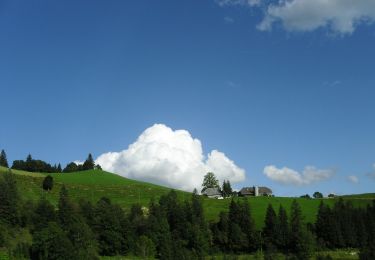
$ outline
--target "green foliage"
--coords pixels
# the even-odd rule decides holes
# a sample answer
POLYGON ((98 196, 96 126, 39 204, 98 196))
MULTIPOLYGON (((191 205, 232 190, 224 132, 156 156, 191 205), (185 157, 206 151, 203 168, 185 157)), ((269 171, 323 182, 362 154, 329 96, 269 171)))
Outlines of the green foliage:
POLYGON ((53 177, 49 175, 45 177, 43 183, 42 188, 47 191, 51 191, 53 187, 53 177))
POLYGON ((68 163, 66 167, 63 170, 64 173, 68 173, 80 171, 80 169, 78 165, 76 163, 72 162, 70 163, 68 163))
POLYGON ((32 252, 32 259, 62 260, 79 259, 74 256, 73 246, 66 235, 64 231, 54 222, 50 222, 47 227, 35 233, 33 237, 32 252))
POLYGON ((139 237, 135 245, 135 249, 136 255, 141 257, 144 258, 153 258, 156 254, 156 249, 154 244, 152 240, 146 236, 143 235, 139 237))
POLYGON ((316 191, 315 193, 314 191, 313 197, 317 199, 319 199, 323 198, 323 194, 320 192, 316 191))
POLYGON ((275 233, 276 239, 276 244, 279 250, 282 252, 286 253, 288 249, 289 243, 289 233, 290 235, 289 228, 287 212, 281 204, 279 207, 276 228, 276 235, 275 233))
POLYGON ((277 236, 276 238, 277 230, 277 218, 276 213, 273 208, 271 204, 270 203, 267 209, 265 220, 265 224, 263 230, 263 236, 266 248, 270 251, 275 251, 274 249, 277 244, 277 236))
POLYGON ((20 198, 18 193, 16 179, 9 169, 9 172, 4 174, 0 177, 0 224, 2 223, 8 225, 16 225, 18 222, 18 207, 20 198))
POLYGON ((124 218, 122 210, 116 206, 111 204, 110 200, 106 198, 101 198, 98 202, 95 208, 94 215, 95 213, 94 222, 92 228, 97 235, 97 239, 99 244, 99 253, 102 255, 116 255, 122 253, 122 249, 124 245, 124 238, 122 235, 122 229, 121 220, 124 218))
POLYGON ((26 171, 31 172, 56 173, 59 172, 58 167, 55 166, 57 165, 52 166, 48 163, 44 161, 40 160, 34 160, 30 154, 26 157, 26 161, 21 160, 17 160, 13 161, 12 168, 13 169, 26 171))
POLYGON ((32 216, 33 229, 37 231, 47 227, 48 226, 48 222, 53 222, 57 220, 57 219, 54 207, 51 203, 46 200, 45 197, 41 197, 39 201, 36 206, 32 216))
POLYGON ((203 188, 201 192, 203 192, 208 188, 216 188, 220 189, 219 182, 214 174, 215 173, 209 172, 204 176, 204 179, 202 185, 203 188))
POLYGON ((85 161, 82 166, 82 170, 90 170, 94 169, 95 165, 95 163, 91 154, 90 152, 88 156, 88 157, 85 161))
POLYGON ((222 190, 222 194, 224 198, 232 196, 233 192, 231 185, 229 180, 225 180, 223 181, 222 190))
POLYGON ((6 154, 4 150, 1 150, 0 157, 0 166, 6 167, 7 168, 9 167, 6 154))

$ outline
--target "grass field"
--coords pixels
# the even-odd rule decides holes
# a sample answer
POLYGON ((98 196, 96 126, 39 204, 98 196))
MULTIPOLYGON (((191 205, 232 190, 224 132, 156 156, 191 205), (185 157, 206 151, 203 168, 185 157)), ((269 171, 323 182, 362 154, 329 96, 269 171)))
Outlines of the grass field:
MULTIPOLYGON (((52 174, 54 181, 54 187, 52 191, 48 192, 43 191, 41 187, 43 179, 47 174, 37 173, 32 173, 21 171, 12 171, 15 173, 20 193, 23 199, 37 201, 41 196, 45 196, 52 204, 57 205, 60 189, 63 184, 68 188, 69 193, 73 200, 78 201, 82 198, 90 200, 94 203, 104 196, 110 198, 112 202, 117 203, 127 211, 133 203, 139 203, 144 206, 147 206, 152 198, 157 199, 162 195, 167 193, 171 190, 165 187, 143 182, 132 180, 107 172, 95 170, 73 173, 52 174)), ((281 204, 289 212, 290 206, 294 198, 284 197, 250 197, 248 199, 255 222, 258 228, 262 227, 265 215, 266 209, 270 202, 276 211, 281 204)), ((310 222, 314 222, 316 217, 316 212, 321 201, 329 205, 333 205, 336 199, 313 199, 295 198, 301 206, 305 221, 310 222)), ((204 198, 203 202, 205 214, 208 220, 217 220, 219 213, 227 210, 231 199, 220 200, 204 198)), ((359 195, 342 196, 346 200, 350 200, 356 207, 364 207, 370 203, 375 198, 375 194, 361 194, 359 195)), ((179 198, 186 199, 190 197, 190 193, 181 191, 177 191, 179 198)), ((0 174, 9 170, 0 166, 0 174)))
MULTIPOLYGON (((335 260, 355 260, 359 259, 358 252, 359 251, 355 250, 344 249, 342 250, 326 251, 320 252, 316 252, 314 256, 311 257, 311 260, 316 259, 316 256, 321 255, 321 256, 325 256, 329 255, 335 260)), ((237 257, 232 259, 241 260, 260 260, 265 258, 261 252, 256 252, 256 253, 248 255, 237 255, 235 256, 237 257)), ((102 260, 134 260, 141 259, 131 256, 115 256, 111 257, 101 257, 102 260)), ((221 255, 217 255, 215 256, 208 256, 204 259, 207 260, 218 260, 231 259, 230 257, 221 255)), ((273 257, 274 260, 284 260, 286 255, 278 254, 274 256, 273 257)))

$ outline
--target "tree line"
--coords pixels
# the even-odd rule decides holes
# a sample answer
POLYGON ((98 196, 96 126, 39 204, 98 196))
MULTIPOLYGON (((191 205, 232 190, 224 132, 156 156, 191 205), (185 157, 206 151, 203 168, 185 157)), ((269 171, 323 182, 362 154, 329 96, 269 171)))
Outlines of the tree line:
POLYGON ((43 195, 36 203, 31 201, 22 201, 18 193, 16 179, 12 172, 0 175, 0 247, 7 247, 12 257, 20 259, 97 259, 101 255, 135 255, 142 258, 177 259, 201 259, 208 255, 228 255, 247 254, 262 250, 266 259, 274 259, 276 254, 283 253, 289 259, 309 259, 314 251, 321 249, 331 249, 348 247, 361 248, 360 259, 374 259, 375 219, 375 202, 366 208, 354 208, 350 203, 340 200, 331 208, 322 203, 317 213, 316 223, 305 224, 300 206, 295 199, 291 205, 290 214, 280 204, 277 213, 270 204, 267 209, 264 226, 261 230, 256 229, 250 204, 246 199, 232 199, 227 212, 221 212, 218 221, 207 221, 203 213, 202 198, 195 191, 188 200, 181 200, 173 190, 156 200, 152 200, 147 208, 135 203, 127 213, 117 204, 112 203, 110 199, 104 197, 95 203, 81 199, 78 204, 72 200, 66 187, 62 186, 58 203, 56 209, 43 195))
MULTIPOLYGON (((68 163, 65 168, 62 168, 60 163, 52 165, 42 160, 37 160, 32 158, 31 153, 27 156, 26 160, 14 160, 11 169, 20 170, 31 172, 52 173, 65 173, 82 171, 96 169, 101 169, 100 165, 96 164, 90 152, 87 158, 83 164, 78 164, 74 162, 68 163)), ((7 159, 7 155, 3 149, 0 154, 0 166, 4 167, 9 168, 8 160, 7 159)))

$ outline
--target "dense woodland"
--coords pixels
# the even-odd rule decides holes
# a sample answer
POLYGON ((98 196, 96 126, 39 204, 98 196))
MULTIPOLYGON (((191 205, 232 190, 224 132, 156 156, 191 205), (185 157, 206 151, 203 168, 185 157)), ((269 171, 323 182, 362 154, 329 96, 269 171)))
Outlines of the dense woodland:
MULTIPOLYGON (((198 259, 212 255, 230 255, 235 259, 236 255, 263 252, 265 259, 274 259, 276 255, 282 254, 288 259, 308 259, 317 252, 328 249, 353 248, 360 249, 360 259, 375 259, 375 201, 366 208, 354 208, 349 201, 338 200, 332 208, 322 202, 317 213, 316 223, 305 223, 299 204, 295 201, 291 204, 290 214, 281 206, 275 209, 269 204, 262 230, 256 230, 252 216, 251 204, 244 198, 232 198, 227 212, 221 212, 217 222, 208 222, 205 218, 202 205, 202 197, 195 191, 188 200, 181 200, 173 190, 156 200, 151 201, 147 208, 135 203, 128 212, 104 197, 94 204, 86 200, 75 203, 70 199, 68 190, 63 186, 60 191, 58 206, 53 205, 42 196, 37 202, 21 200, 14 174, 9 169, 9 173, 1 174, 0 179, 0 248, 6 248, 9 255, 17 259, 98 259, 102 255, 135 255, 142 258, 177 259, 198 259)), ((53 177, 47 175, 42 188, 47 192, 53 188, 53 177)), ((322 255, 318 259, 330 259, 330 257, 322 255)), ((4 161, 0 155, 0 162, 4 161)))

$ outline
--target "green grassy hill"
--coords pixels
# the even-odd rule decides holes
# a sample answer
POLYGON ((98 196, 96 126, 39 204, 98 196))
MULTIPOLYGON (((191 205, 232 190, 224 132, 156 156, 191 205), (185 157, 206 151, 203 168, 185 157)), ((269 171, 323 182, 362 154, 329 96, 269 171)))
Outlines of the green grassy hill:
MULTIPOLYGON (((127 211, 133 203, 139 203, 144 206, 147 206, 152 198, 157 199, 162 195, 169 192, 170 188, 143 182, 128 179, 108 172, 96 170, 72 173, 52 174, 54 181, 54 189, 50 192, 46 192, 41 189, 43 179, 47 174, 39 173, 34 173, 14 170, 11 172, 15 173, 20 193, 24 200, 30 200, 37 201, 43 194, 52 204, 57 205, 60 189, 62 185, 66 185, 73 200, 78 201, 82 198, 95 202, 104 196, 110 198, 112 202, 117 203, 127 211)), ((266 209, 270 202, 277 211, 280 204, 284 206, 288 212, 291 204, 294 198, 284 197, 251 197, 248 198, 254 219, 258 228, 263 225, 266 209)), ((314 222, 319 204, 322 200, 329 205, 333 205, 336 199, 312 199, 296 198, 301 206, 306 222, 314 222)), ((217 220, 220 211, 228 211, 230 199, 220 200, 204 198, 203 203, 206 217, 210 220, 217 220)), ((346 200, 350 200, 356 207, 364 207, 370 203, 375 198, 375 194, 361 194, 359 195, 342 196, 346 200)), ((181 199, 190 198, 190 193, 181 191, 177 191, 178 195, 181 199)), ((9 170, 0 166, 0 174, 9 170)))

